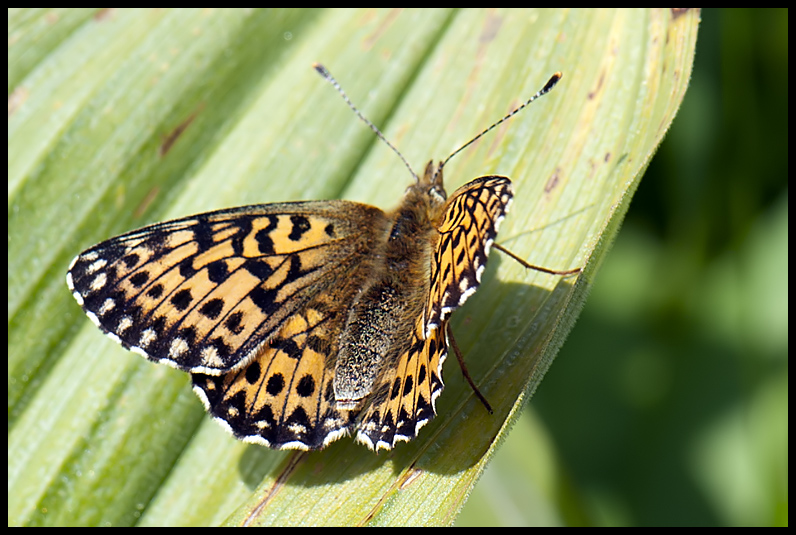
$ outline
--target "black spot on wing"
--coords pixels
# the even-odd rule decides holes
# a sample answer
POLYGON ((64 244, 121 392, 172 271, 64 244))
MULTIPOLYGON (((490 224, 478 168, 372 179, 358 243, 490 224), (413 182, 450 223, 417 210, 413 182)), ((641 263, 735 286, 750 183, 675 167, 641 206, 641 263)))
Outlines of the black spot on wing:
POLYGON ((309 220, 305 216, 297 215, 292 215, 290 219, 292 226, 291 231, 288 238, 293 241, 300 241, 305 233, 309 231, 311 227, 309 220))

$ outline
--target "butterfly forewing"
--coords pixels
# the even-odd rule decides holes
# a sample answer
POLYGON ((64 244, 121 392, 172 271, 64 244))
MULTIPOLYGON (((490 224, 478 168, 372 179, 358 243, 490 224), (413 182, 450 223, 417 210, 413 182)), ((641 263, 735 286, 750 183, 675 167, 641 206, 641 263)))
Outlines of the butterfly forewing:
POLYGON ((439 241, 432 257, 430 278, 431 284, 426 306, 426 335, 435 329, 472 295, 479 285, 490 248, 497 234, 500 223, 507 212, 513 195, 511 184, 508 178, 500 176, 484 176, 471 181, 454 192, 445 205, 442 218, 438 225, 439 241))
POLYGON ((334 286, 338 277, 347 277, 362 256, 367 257, 385 217, 383 212, 375 207, 343 201, 259 205, 214 212, 150 226, 103 242, 76 257, 66 279, 77 301, 100 328, 123 345, 150 358, 187 371, 216 375, 245 365, 282 326, 314 296, 334 286))

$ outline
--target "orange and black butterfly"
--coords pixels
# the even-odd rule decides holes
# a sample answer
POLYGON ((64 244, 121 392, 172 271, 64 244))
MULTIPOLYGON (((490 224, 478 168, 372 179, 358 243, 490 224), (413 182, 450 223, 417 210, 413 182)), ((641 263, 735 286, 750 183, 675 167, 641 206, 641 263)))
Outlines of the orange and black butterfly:
MULTIPOLYGON (((435 402, 443 388, 441 369, 448 351, 448 317, 477 289, 491 248, 513 195, 509 178, 489 175, 475 179, 447 196, 442 183, 444 161, 435 167, 430 161, 422 175, 409 187, 399 207, 389 213, 362 203, 340 200, 263 204, 210 212, 150 226, 112 238, 81 253, 68 269, 67 284, 78 302, 95 325, 127 349, 192 374, 194 389, 210 413, 239 439, 276 448, 319 449, 349 433, 373 450, 393 448, 397 442, 411 440, 435 414, 435 402)), ((551 89, 561 76, 558 72, 539 93, 500 122, 551 89)), ((359 114, 324 67, 316 64, 315 69, 337 87, 351 107, 359 114)))

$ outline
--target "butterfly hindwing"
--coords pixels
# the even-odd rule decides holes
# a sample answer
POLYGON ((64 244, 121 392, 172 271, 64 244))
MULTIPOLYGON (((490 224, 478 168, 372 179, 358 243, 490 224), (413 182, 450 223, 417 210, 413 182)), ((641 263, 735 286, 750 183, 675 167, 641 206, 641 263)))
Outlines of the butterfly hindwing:
POLYGON ((337 410, 332 385, 340 334, 347 318, 346 309, 353 299, 357 288, 352 277, 350 285, 344 282, 331 293, 319 293, 304 307, 289 317, 278 332, 245 367, 221 376, 193 375, 194 389, 212 416, 225 423, 235 436, 247 442, 258 443, 275 448, 318 449, 348 433, 357 413, 337 410))
POLYGON ((424 337, 424 326, 422 318, 418 318, 409 343, 401 345, 404 349, 396 354, 392 360, 385 365, 365 407, 359 417, 357 428, 357 440, 376 450, 393 448, 397 442, 412 440, 420 429, 435 416, 435 402, 443 388, 442 367, 447 351, 444 329, 435 330, 428 337, 424 337))
POLYGON ((75 259, 66 278, 68 284, 79 304, 99 327, 124 346, 154 360, 188 371, 215 375, 244 366, 298 309, 353 268, 354 260, 371 250, 385 213, 375 207, 344 201, 326 201, 259 205, 208 213, 146 227, 117 237, 90 248, 75 259))

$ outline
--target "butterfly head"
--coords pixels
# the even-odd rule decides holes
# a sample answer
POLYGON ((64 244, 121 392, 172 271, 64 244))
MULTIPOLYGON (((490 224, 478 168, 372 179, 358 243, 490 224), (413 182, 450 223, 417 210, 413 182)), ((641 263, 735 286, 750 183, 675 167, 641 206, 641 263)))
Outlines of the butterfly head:
POLYGON ((417 196, 426 199, 430 206, 435 207, 443 205, 447 199, 447 194, 444 188, 442 170, 441 164, 436 170, 432 159, 427 165, 424 174, 417 179, 416 183, 408 187, 406 193, 406 197, 417 196))

